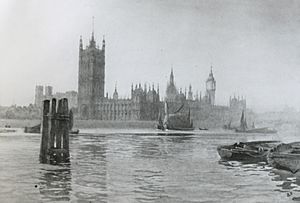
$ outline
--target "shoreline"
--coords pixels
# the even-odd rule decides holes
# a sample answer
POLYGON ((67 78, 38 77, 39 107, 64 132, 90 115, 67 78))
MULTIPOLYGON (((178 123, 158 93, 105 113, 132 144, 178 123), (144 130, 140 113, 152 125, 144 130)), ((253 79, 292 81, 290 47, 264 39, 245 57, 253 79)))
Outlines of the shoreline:
MULTIPOLYGON (((117 121, 95 120, 74 120, 74 129, 90 129, 103 128, 108 129, 112 128, 123 129, 154 129, 156 125, 157 121, 117 121)), ((3 126, 8 125, 12 128, 24 128, 25 126, 30 127, 37 125, 42 121, 38 119, 29 120, 31 119, 0 119, 0 128, 5 127, 3 126)))

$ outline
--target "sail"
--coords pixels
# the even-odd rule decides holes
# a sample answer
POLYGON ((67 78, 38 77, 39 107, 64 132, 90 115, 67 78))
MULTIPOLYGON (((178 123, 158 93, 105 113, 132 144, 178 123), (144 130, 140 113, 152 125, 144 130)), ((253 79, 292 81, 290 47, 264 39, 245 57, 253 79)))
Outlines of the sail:
POLYGON ((179 108, 179 109, 174 112, 174 114, 178 113, 184 106, 184 104, 182 104, 179 108))
POLYGON ((162 115, 161 117, 161 112, 159 110, 159 115, 158 120, 159 126, 163 126, 162 115))
POLYGON ((242 130, 246 130, 247 128, 247 124, 246 117, 244 111, 243 109, 240 122, 240 129, 242 130))

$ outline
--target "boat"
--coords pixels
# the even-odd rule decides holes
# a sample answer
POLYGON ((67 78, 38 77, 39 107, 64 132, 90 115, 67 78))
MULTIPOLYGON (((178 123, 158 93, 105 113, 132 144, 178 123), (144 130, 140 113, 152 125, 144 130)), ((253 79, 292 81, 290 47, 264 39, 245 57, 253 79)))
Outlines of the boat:
POLYGON ((204 131, 202 130, 206 131, 209 129, 207 128, 199 128, 199 130, 201 130, 204 131))
POLYGON ((69 133, 72 134, 79 134, 79 129, 75 129, 77 130, 70 130, 69 133))
POLYGON ((17 131, 16 129, 11 129, 3 128, 5 129, 0 129, 0 133, 13 133, 17 131))
MULTIPOLYGON (((73 125, 74 121, 73 114, 72 110, 70 110, 69 117, 69 133, 72 134, 79 134, 79 129, 73 130, 73 125)), ((25 127, 24 132, 27 133, 41 133, 41 124, 38 124, 38 125, 31 127, 25 127)))
POLYGON ((41 133, 41 124, 37 124, 39 125, 36 125, 32 127, 25 127, 24 132, 27 133, 41 133))
POLYGON ((268 128, 269 127, 256 128, 254 124, 254 122, 253 121, 252 128, 249 129, 247 124, 246 117, 244 110, 243 109, 241 117, 240 124, 239 128, 235 128, 235 132, 250 133, 254 133, 269 134, 273 134, 278 132, 274 129, 268 128))
POLYGON ((281 142, 275 141, 271 140, 273 141, 262 141, 242 142, 236 143, 232 145, 226 145, 218 146, 217 149, 218 153, 221 158, 222 159, 226 160, 245 161, 266 162, 267 162, 267 156, 270 150, 281 142))
POLYGON ((293 173, 297 173, 300 169, 300 142, 293 142, 295 143, 291 143, 287 144, 283 143, 271 149, 269 154, 268 155, 268 163, 275 168, 289 171, 293 173))
POLYGON ((166 101, 165 103, 165 116, 163 122, 160 116, 160 118, 158 122, 157 128, 163 130, 169 130, 186 131, 190 131, 194 130, 193 122, 190 117, 190 108, 188 112, 189 113, 182 113, 179 111, 183 109, 183 105, 176 111, 172 114, 169 114, 168 105, 166 101))

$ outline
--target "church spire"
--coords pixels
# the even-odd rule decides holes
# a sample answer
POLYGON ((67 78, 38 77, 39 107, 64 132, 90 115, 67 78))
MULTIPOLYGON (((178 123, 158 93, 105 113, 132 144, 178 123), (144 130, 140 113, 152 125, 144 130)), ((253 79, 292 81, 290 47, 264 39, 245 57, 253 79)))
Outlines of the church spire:
POLYGON ((170 84, 174 84, 174 80, 173 67, 171 69, 170 80, 170 84))
POLYGON ((90 42, 90 47, 96 47, 96 43, 94 37, 94 15, 92 18, 92 36, 90 42))
POLYGON ((94 41, 94 15, 92 18, 92 41, 94 41))

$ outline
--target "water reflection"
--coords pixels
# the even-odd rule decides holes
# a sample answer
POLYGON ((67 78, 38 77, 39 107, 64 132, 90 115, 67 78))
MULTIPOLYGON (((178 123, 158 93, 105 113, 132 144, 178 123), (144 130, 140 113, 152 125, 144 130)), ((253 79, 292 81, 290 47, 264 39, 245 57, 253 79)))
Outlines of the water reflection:
POLYGON ((73 181, 76 186, 74 194, 74 199, 79 202, 107 202, 108 195, 107 194, 107 159, 106 161, 107 142, 106 138, 102 136, 86 136, 78 136, 72 140, 72 146, 75 147, 71 150, 72 158, 71 156, 72 165, 73 181))
POLYGON ((185 142, 190 142, 190 140, 194 137, 190 136, 158 136, 156 137, 143 137, 143 139, 137 137, 133 137, 133 139, 135 139, 134 143, 131 143, 135 149, 135 157, 140 158, 162 159, 170 158, 176 156, 176 154, 181 153, 187 150, 191 150, 191 148, 186 148, 182 146, 185 142))
POLYGON ((219 163, 220 164, 226 167, 227 170, 237 170, 241 172, 237 175, 246 177, 250 175, 253 175, 258 171, 262 171, 267 172, 270 177, 271 177, 271 181, 273 181, 278 184, 276 184, 277 189, 274 190, 281 193, 286 193, 287 197, 294 201, 300 201, 300 173, 298 173, 294 174, 288 171, 276 169, 270 166, 265 162, 254 163, 252 162, 242 161, 244 162, 238 161, 230 161, 220 160, 219 163), (250 172, 250 174, 249 173, 245 172, 250 172))
POLYGON ((135 199, 139 202, 157 202, 158 200, 162 201, 162 198, 167 197, 165 190, 163 186, 164 175, 163 175, 162 171, 146 170, 135 170, 133 175, 135 186, 136 184, 134 191, 135 195, 135 199))
POLYGON ((70 192, 72 191, 71 184, 71 172, 70 165, 64 165, 58 166, 60 165, 53 166, 44 164, 43 166, 40 170, 41 175, 40 178, 39 190, 43 201, 55 202, 60 201, 70 201, 70 192))
POLYGON ((276 190, 276 191, 286 193, 288 197, 290 197, 295 201, 300 201, 300 173, 298 173, 294 174, 288 171, 275 169, 272 169, 272 170, 269 175, 272 177, 272 181, 273 181, 279 184, 275 185, 279 188, 277 189, 276 190))

